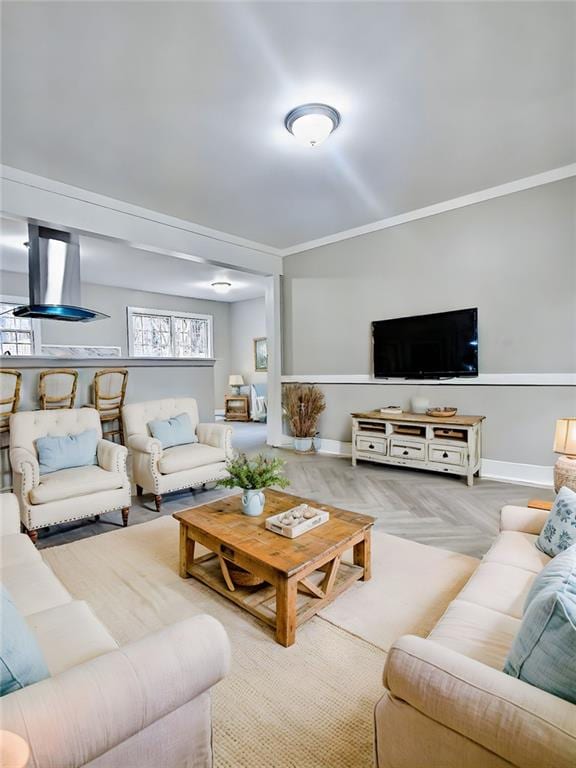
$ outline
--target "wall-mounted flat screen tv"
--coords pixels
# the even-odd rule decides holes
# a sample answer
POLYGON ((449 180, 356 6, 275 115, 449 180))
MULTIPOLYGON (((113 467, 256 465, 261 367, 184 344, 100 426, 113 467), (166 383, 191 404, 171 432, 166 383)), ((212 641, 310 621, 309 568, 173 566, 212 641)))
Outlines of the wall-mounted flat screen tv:
POLYGON ((477 308, 377 321, 372 323, 373 339, 373 368, 375 378, 389 378, 393 377, 414 379, 421 378, 470 377, 478 375, 478 353, 477 308))

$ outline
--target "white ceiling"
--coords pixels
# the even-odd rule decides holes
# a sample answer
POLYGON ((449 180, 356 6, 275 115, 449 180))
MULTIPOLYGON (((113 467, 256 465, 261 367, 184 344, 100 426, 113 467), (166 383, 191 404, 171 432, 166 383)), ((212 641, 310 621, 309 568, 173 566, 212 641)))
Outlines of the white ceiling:
MULTIPOLYGON (((153 253, 118 243, 92 237, 80 236, 81 274, 82 282, 181 296, 232 302, 264 296, 266 282, 264 277, 221 268, 176 257, 153 253), (210 284, 219 280, 232 282, 232 287, 227 295, 217 294, 210 284)), ((22 222, 4 218, 0 222, 0 271, 28 273, 28 252, 23 243, 28 240, 27 225, 22 222)))
POLYGON ((273 246, 283 248, 571 163, 575 160, 575 4, 571 2, 263 2, 4 2, 3 6, 2 73, 3 163, 273 246), (342 126, 325 144, 313 150, 302 147, 283 129, 283 117, 291 107, 310 100, 325 101, 342 111, 342 126))

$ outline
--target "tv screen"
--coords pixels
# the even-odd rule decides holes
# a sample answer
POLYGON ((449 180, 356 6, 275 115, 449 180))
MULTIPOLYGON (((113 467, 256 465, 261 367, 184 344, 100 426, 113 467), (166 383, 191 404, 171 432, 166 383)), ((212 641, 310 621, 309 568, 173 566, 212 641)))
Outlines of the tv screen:
POLYGON ((372 322, 374 375, 377 378, 432 378, 478 376, 478 353, 477 308, 378 321, 372 322))

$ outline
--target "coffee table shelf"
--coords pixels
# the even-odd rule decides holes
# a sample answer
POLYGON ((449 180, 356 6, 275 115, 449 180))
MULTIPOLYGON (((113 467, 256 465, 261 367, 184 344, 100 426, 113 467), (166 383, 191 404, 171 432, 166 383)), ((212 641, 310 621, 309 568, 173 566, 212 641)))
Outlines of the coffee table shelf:
POLYGON ((265 513, 256 519, 241 514, 240 496, 234 496, 175 514, 180 523, 180 574, 183 578, 194 577, 275 629, 277 642, 286 646, 294 644, 296 629, 334 599, 356 581, 370 579, 370 534, 374 519, 368 516, 317 504, 309 500, 267 489, 265 513), (266 517, 286 511, 302 502, 330 511, 330 521, 294 539, 282 537, 264 528, 266 517), (233 584, 228 571, 227 563, 232 563, 263 579, 265 584, 258 587, 243 587, 233 584), (195 557, 196 542, 211 551, 200 557, 195 557), (342 559, 347 550, 353 550, 353 563, 347 562, 342 559))

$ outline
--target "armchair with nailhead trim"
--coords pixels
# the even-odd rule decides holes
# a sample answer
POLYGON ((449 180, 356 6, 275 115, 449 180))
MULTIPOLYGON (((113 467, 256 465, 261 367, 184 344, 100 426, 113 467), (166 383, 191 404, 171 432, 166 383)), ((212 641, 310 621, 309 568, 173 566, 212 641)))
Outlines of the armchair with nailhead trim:
POLYGON ((184 489, 194 489, 227 477, 226 462, 232 455, 232 429, 229 425, 214 423, 199 423, 197 401, 192 398, 170 398, 126 405, 122 410, 125 440, 132 456, 132 474, 139 496, 145 491, 154 494, 157 512, 161 512, 162 494, 184 489), (167 420, 183 413, 189 414, 198 442, 163 449, 161 442, 151 436, 148 424, 154 420, 167 420))
POLYGON ((127 451, 125 447, 103 439, 100 418, 97 410, 91 408, 21 411, 11 415, 10 422, 10 457, 14 479, 14 490, 19 502, 22 525, 33 540, 37 539, 38 529, 62 523, 100 515, 109 511, 122 510, 123 525, 127 525, 129 509, 131 501, 129 480, 126 469, 127 451), (41 475, 36 446, 37 439, 46 436, 61 436, 78 434, 87 430, 96 430, 98 437, 96 464, 59 470, 41 475))

